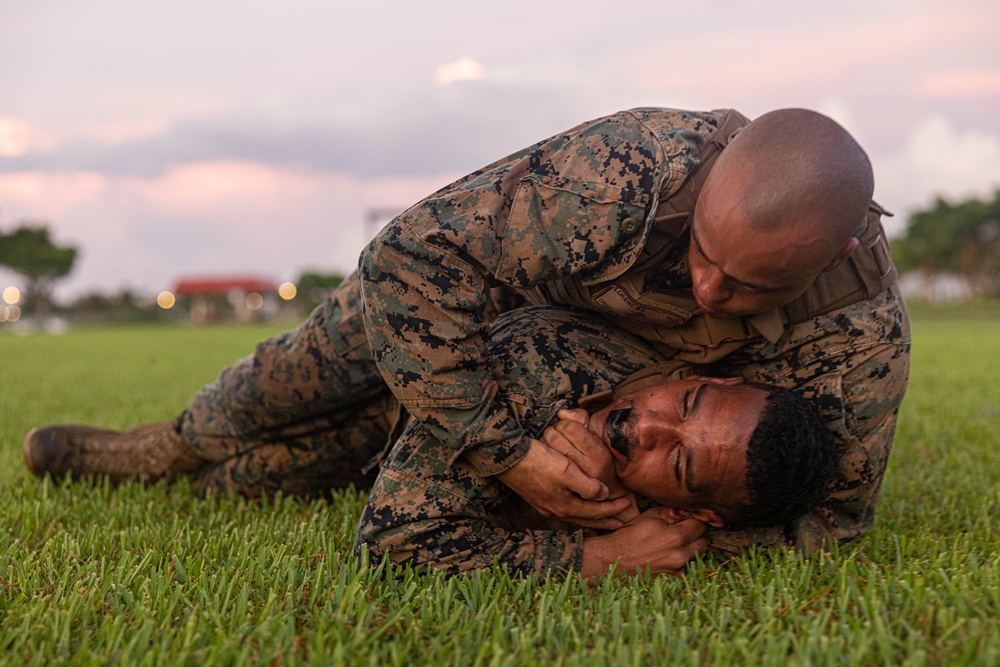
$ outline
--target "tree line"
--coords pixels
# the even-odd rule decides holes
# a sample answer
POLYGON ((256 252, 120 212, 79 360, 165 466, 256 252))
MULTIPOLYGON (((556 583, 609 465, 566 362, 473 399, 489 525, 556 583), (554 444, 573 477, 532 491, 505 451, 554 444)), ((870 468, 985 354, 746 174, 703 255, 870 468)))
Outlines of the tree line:
POLYGON ((955 273, 964 276, 979 294, 987 296, 1000 296, 1000 188, 988 199, 971 198, 959 203, 951 203, 939 198, 928 208, 914 213, 910 218, 905 234, 891 242, 893 258, 900 271, 919 270, 931 275, 943 272, 955 273))

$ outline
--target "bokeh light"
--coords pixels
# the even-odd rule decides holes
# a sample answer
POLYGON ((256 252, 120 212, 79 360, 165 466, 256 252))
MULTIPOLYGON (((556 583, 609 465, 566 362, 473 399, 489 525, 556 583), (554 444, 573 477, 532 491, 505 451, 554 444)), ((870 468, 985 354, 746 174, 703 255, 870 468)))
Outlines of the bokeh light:
POLYGON ((0 323, 7 322, 16 322, 20 319, 21 311, 19 307, 15 305, 5 305, 0 308, 0 323))
POLYGON ((245 302, 247 308, 251 310, 259 310, 263 305, 264 301, 262 296, 256 292, 251 292, 246 295, 245 302))
POLYGON ((4 302, 11 305, 17 304, 19 302, 21 294, 19 289, 13 286, 9 286, 4 289, 2 295, 4 302))
POLYGON ((292 282, 283 282, 278 289, 278 293, 281 298, 285 300, 290 300, 294 299, 297 293, 297 288, 292 282))
POLYGON ((176 301, 175 295, 169 291, 163 291, 158 294, 156 301, 159 306, 164 309, 170 309, 175 305, 176 301))

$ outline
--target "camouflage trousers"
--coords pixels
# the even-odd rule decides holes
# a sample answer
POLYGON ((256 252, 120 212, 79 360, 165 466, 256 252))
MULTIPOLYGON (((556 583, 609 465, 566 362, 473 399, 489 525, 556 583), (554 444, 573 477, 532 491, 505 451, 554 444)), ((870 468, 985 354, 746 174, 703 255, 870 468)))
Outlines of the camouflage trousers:
POLYGON ((375 473, 365 471, 367 463, 383 449, 404 411, 388 389, 372 359, 362 320, 359 284, 355 274, 349 278, 296 329, 259 343, 252 354, 223 370, 216 381, 199 392, 179 420, 182 436, 208 464, 198 474, 199 491, 231 490, 249 497, 276 491, 305 496, 321 495, 330 489, 349 486, 370 487, 375 473))

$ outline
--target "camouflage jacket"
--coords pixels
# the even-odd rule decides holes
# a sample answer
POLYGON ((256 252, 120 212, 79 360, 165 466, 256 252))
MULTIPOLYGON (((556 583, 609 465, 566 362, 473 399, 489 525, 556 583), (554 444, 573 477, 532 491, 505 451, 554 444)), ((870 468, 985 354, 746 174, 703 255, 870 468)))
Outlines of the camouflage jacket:
POLYGON ((815 398, 841 439, 848 461, 834 506, 809 527, 733 539, 733 547, 750 542, 794 542, 810 545, 830 534, 843 539, 862 533, 869 526, 907 377, 909 333, 904 305, 892 289, 894 274, 874 206, 859 256, 873 266, 868 271, 846 264, 782 311, 727 322, 703 316, 692 300, 686 260, 689 220, 713 145, 718 151, 729 136, 719 128, 741 126, 747 120, 735 112, 691 112, 661 109, 634 109, 589 122, 533 145, 448 185, 396 217, 369 245, 360 261, 365 323, 374 359, 390 389, 431 435, 445 445, 447 465, 463 458, 479 476, 495 475, 515 464, 526 452, 532 432, 524 427, 499 389, 490 369, 489 328, 499 313, 527 304, 550 303, 578 307, 606 317, 688 362, 716 367, 716 371, 789 386, 815 398), (877 278, 854 289, 853 277, 869 273, 877 278), (846 308, 851 315, 835 319, 846 308))

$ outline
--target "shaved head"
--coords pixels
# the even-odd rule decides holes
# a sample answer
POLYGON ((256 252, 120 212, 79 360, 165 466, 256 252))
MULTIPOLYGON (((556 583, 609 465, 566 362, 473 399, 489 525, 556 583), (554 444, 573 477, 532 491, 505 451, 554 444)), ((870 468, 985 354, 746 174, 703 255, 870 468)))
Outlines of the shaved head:
POLYGON ((721 318, 759 313, 787 304, 802 294, 821 272, 834 270, 855 250, 865 221, 875 185, 871 165, 864 151, 845 129, 824 115, 804 109, 783 109, 770 112, 752 121, 729 142, 712 167, 699 194, 692 221, 689 260, 695 299, 704 313, 721 318))
POLYGON ((808 221, 813 225, 813 231, 842 244, 862 226, 873 193, 874 179, 870 162, 865 152, 846 130, 830 118, 807 109, 780 109, 761 115, 740 132, 720 156, 713 172, 720 177, 725 176, 727 186, 737 191, 744 218, 748 224, 758 228, 776 231, 808 221))

